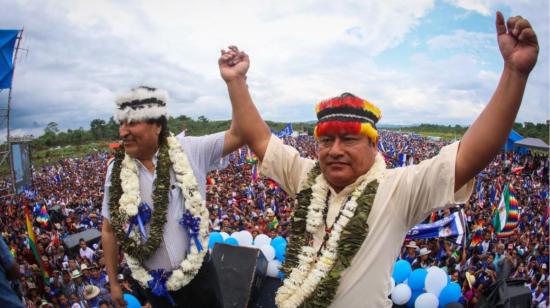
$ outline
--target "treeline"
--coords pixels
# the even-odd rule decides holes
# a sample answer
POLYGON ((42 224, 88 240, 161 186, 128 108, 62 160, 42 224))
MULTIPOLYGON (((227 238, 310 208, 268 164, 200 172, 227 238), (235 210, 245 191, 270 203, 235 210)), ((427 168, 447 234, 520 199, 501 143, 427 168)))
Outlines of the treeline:
MULTIPOLYGON (((468 128, 468 126, 452 125, 423 124, 416 126, 411 126, 395 128, 390 128, 393 130, 407 131, 422 134, 439 134, 451 136, 456 136, 456 138, 460 138, 464 134, 468 128)), ((549 123, 539 123, 525 122, 523 123, 514 123, 513 129, 525 138, 529 137, 538 138, 549 144, 549 123)))
MULTIPOLYGON (((112 142, 119 139, 118 129, 118 125, 112 117, 107 121, 99 119, 92 120, 88 129, 81 127, 77 129, 69 129, 65 131, 60 131, 57 123, 53 122, 49 123, 45 129, 43 135, 33 140, 32 145, 35 151, 58 146, 76 145, 77 146, 99 141, 112 142)), ((196 119, 182 115, 176 118, 170 117, 168 123, 171 132, 177 134, 185 129, 187 135, 198 136, 217 132, 229 129, 230 124, 230 120, 218 121, 213 121, 208 119, 204 116, 200 116, 196 119)), ((436 134, 459 138, 464 134, 468 127, 457 125, 450 125, 423 124, 416 126, 393 128, 391 129, 418 133, 421 134, 436 134)), ((549 144, 549 127, 548 123, 541 123, 535 124, 531 122, 515 123, 514 128, 518 133, 525 137, 539 138, 549 144)), ((293 131, 300 131, 309 130, 310 134, 313 127, 313 123, 293 123, 293 131)), ((281 130, 287 123, 267 121, 268 125, 275 131, 281 130)))
MULTIPOLYGON (((88 129, 81 127, 77 129, 69 129, 65 131, 60 131, 58 123, 50 122, 44 130, 44 134, 32 141, 31 145, 34 151, 41 150, 53 147, 72 145, 78 146, 94 142, 116 142, 119 138, 118 128, 119 126, 112 117, 108 121, 97 119, 92 120, 88 129)), ((223 131, 229 129, 231 120, 217 121, 208 120, 205 116, 199 116, 196 120, 184 115, 175 118, 171 116, 168 121, 168 125, 171 132, 178 134, 185 129, 187 135, 198 136, 223 131)), ((311 123, 293 123, 293 131, 302 131, 309 128, 311 130, 313 126, 311 123)), ((287 123, 283 123, 267 121, 268 125, 275 131, 281 130, 287 123)))

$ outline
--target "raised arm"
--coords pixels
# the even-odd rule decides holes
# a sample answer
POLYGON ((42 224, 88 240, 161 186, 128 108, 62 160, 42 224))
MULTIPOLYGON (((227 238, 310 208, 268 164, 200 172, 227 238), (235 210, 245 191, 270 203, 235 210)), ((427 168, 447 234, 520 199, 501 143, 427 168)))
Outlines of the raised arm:
POLYGON ((229 46, 228 51, 222 50, 219 62, 220 73, 227 85, 232 107, 232 124, 230 129, 226 135, 226 142, 228 137, 227 134, 235 139, 244 141, 256 154, 260 160, 263 160, 271 134, 270 129, 261 117, 256 108, 249 93, 246 81, 246 74, 250 64, 248 55, 234 46, 229 46))
POLYGON ((455 191, 460 188, 486 166, 495 156, 505 141, 512 127, 520 106, 528 77, 537 60, 539 48, 536 35, 528 21, 518 16, 509 18, 506 25, 502 13, 496 12, 496 29, 499 48, 504 61, 504 66, 499 83, 489 103, 467 131, 461 140, 457 156, 455 170, 455 191))

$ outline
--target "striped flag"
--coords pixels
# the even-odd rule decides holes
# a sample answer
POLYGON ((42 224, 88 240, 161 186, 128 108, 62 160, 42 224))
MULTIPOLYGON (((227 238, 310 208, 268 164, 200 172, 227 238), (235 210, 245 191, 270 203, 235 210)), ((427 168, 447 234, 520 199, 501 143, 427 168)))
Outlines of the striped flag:
POLYGON ((45 272, 40 255, 36 247, 36 241, 32 225, 30 213, 28 206, 29 205, 25 205, 24 208, 26 224, 28 235, 28 242, 31 250, 39 266, 43 276, 44 280, 47 285, 49 282, 49 277, 47 273, 45 272))
POLYGON ((506 185, 501 197, 501 199, 496 211, 493 222, 495 232, 499 238, 508 237, 512 235, 519 222, 519 217, 518 204, 514 192, 512 184, 506 185))

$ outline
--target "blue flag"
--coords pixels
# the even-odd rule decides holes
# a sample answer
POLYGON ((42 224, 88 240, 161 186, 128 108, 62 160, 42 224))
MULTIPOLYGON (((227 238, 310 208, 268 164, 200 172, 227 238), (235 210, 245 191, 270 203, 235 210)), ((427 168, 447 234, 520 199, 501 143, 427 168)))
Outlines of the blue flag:
POLYGON ((11 88, 12 81, 13 77, 13 71, 14 67, 13 62, 13 58, 14 48, 17 37, 19 30, 0 30, 0 89, 6 89, 11 88))

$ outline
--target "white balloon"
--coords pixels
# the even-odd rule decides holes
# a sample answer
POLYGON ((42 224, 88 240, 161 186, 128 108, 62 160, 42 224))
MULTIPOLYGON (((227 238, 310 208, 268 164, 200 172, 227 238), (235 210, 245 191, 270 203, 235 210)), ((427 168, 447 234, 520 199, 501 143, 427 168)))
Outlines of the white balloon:
POLYGON ((409 300, 411 296, 412 292, 409 286, 402 283, 401 284, 396 285, 391 294, 392 301, 397 305, 401 305, 406 304, 409 300))
POLYGON ((271 241, 271 238, 264 234, 258 234, 255 239, 254 242, 254 246, 260 248, 265 245, 270 245, 271 241))
POLYGON ((441 291, 447 284, 448 280, 445 271, 441 269, 436 267, 437 268, 430 268, 426 277, 425 284, 425 288, 428 293, 431 293, 437 297, 438 297, 441 291))
POLYGON ((230 234, 230 237, 232 237, 236 239, 237 239, 238 243, 239 241, 239 247, 241 244, 240 232, 234 232, 230 234))
POLYGON ((224 241, 229 237, 229 234, 225 232, 220 232, 220 234, 222 237, 224 241))
POLYGON ((277 260, 272 260, 268 262, 267 269, 267 273, 266 271, 267 276, 271 277, 278 278, 279 271, 281 266, 281 262, 277 260))
POLYGON ((240 242, 242 246, 247 246, 252 245, 253 240, 253 236, 252 235, 249 231, 244 230, 239 232, 241 234, 239 235, 241 240, 240 242))
POLYGON ((272 246, 268 244, 269 245, 264 245, 260 247, 260 249, 264 255, 268 262, 274 259, 275 257, 275 250, 272 246))
POLYGON ((390 294, 392 293, 396 285, 395 281, 393 277, 391 277, 391 285, 390 294))
POLYGON ((438 297, 437 298, 434 294, 428 293, 424 293, 419 296, 416 299, 414 307, 417 308, 436 308, 439 306, 439 302, 438 297))

